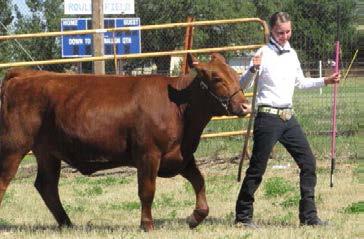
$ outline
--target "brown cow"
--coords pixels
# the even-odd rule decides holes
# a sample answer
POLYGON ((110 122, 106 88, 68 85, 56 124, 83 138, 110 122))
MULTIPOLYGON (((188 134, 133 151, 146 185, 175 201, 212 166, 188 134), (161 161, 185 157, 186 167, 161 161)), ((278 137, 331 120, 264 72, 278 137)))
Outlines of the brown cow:
POLYGON ((192 70, 190 74, 184 77, 148 76, 126 77, 106 75, 94 75, 56 74, 48 72, 34 72, 30 75, 28 70, 23 75, 18 71, 11 71, 2 84, 1 99, 2 103, 0 118, 0 202, 24 155, 32 149, 37 160, 38 170, 35 185, 41 196, 60 226, 72 226, 71 222, 62 205, 59 196, 58 185, 62 160, 80 171, 83 175, 90 175, 96 171, 121 166, 137 167, 138 187, 138 194, 141 201, 141 227, 147 231, 154 229, 151 208, 155 191, 156 176, 170 177, 180 174, 192 184, 196 194, 196 205, 194 211, 188 218, 188 223, 191 228, 196 227, 208 214, 209 209, 206 200, 204 179, 196 165, 193 153, 196 151, 202 131, 213 115, 221 115, 229 113, 242 116, 248 112, 248 103, 240 89, 236 72, 226 64, 225 60, 220 54, 213 54, 209 63, 199 62, 190 55, 188 62, 192 70), (175 88, 184 90, 178 92, 175 88))

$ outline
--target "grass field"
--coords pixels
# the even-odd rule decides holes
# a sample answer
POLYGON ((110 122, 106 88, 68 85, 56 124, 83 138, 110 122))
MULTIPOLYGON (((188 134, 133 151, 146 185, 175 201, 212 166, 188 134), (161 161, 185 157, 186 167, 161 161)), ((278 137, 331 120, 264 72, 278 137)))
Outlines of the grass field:
MULTIPOLYGON (((327 145, 328 136, 309 136, 318 160, 318 183, 316 191, 317 205, 320 217, 331 222, 330 227, 322 228, 299 227, 298 210, 299 191, 298 186, 298 170, 292 159, 278 148, 276 157, 270 161, 263 182, 256 195, 255 212, 255 219, 261 227, 257 230, 240 228, 234 225, 234 214, 235 202, 240 186, 236 181, 237 164, 242 145, 242 137, 233 137, 225 139, 203 140, 196 154, 198 162, 206 179, 207 194, 210 210, 208 218, 195 230, 190 230, 185 222, 185 218, 192 212, 195 202, 195 196, 189 183, 180 176, 170 179, 158 178, 156 195, 154 201, 153 214, 155 221, 156 231, 144 234, 139 228, 140 212, 135 169, 96 177, 85 177, 67 168, 62 169, 60 185, 60 195, 64 206, 75 226, 71 229, 58 229, 55 221, 33 186, 36 166, 34 158, 30 156, 23 160, 17 175, 8 189, 0 209, 0 238, 172 238, 216 238, 220 239, 231 238, 348 238, 364 238, 364 232, 362 228, 364 206, 363 197, 363 186, 360 182, 359 174, 362 170, 358 161, 358 135, 338 137, 338 149, 334 188, 329 188, 329 153, 327 145)), ((364 82, 361 78, 349 94, 358 94, 354 101, 347 104, 348 107, 362 105, 364 82)), ((358 115, 347 116, 351 123, 342 124, 342 128, 355 126, 359 127, 358 115)), ((303 116, 300 120, 305 127, 319 127, 303 116)), ((240 128, 244 121, 231 121, 227 126, 240 128)), ((314 101, 322 102, 314 97, 318 92, 312 92, 307 96, 314 101)), ((213 131, 220 127, 218 123, 206 129, 213 131)), ((320 131, 325 131, 329 124, 325 121, 320 131)), ((246 168, 246 163, 243 168, 243 173, 246 168)))
POLYGON ((155 220, 156 230, 151 233, 145 233, 139 230, 140 210, 135 171, 128 174, 118 174, 96 177, 84 177, 76 173, 67 172, 63 171, 60 186, 60 191, 62 202, 75 225, 73 229, 57 229, 56 223, 33 186, 35 175, 29 174, 24 175, 25 169, 34 166, 34 161, 31 157, 24 161, 16 179, 12 183, 8 190, 0 211, 0 238, 7 238, 288 238, 362 238, 360 227, 363 217, 362 185, 358 184, 358 165, 353 163, 337 165, 334 188, 329 187, 328 164, 319 163, 318 171, 317 204, 320 216, 331 221, 331 226, 326 228, 298 227, 298 221, 297 210, 299 197, 298 184, 298 171, 295 165, 288 161, 284 163, 286 169, 278 169, 272 160, 269 165, 263 182, 257 193, 255 208, 255 218, 261 228, 257 230, 245 229, 237 227, 233 224, 235 201, 240 185, 236 180, 237 164, 228 160, 217 163, 212 159, 202 164, 202 170, 206 178, 208 200, 210 207, 210 214, 203 224, 194 230, 190 230, 185 222, 185 218, 193 211, 195 197, 192 189, 188 182, 181 177, 170 179, 158 178, 156 195, 154 201, 153 215, 155 220))

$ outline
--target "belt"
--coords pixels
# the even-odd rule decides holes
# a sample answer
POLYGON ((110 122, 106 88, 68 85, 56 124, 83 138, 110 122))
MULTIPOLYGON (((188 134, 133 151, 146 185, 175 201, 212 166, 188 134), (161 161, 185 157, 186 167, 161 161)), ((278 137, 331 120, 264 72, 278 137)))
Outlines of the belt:
POLYGON ((291 108, 276 108, 268 106, 259 106, 258 108, 258 112, 268 113, 271 114, 279 116, 283 121, 288 121, 294 114, 294 110, 291 108))

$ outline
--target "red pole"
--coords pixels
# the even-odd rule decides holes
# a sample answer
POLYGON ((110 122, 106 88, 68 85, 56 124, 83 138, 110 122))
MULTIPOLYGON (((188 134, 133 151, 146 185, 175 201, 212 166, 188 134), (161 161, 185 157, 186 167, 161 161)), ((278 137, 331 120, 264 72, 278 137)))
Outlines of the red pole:
MULTIPOLYGON (((334 84, 333 87, 333 91, 332 96, 333 94, 332 109, 332 127, 331 148, 331 162, 330 183, 330 187, 333 187, 333 173, 335 168, 336 152, 336 139, 337 127, 336 118, 337 98, 337 92, 338 84, 334 84)), ((339 58, 340 46, 339 41, 336 41, 335 48, 335 61, 334 72, 337 73, 339 72, 339 58)))

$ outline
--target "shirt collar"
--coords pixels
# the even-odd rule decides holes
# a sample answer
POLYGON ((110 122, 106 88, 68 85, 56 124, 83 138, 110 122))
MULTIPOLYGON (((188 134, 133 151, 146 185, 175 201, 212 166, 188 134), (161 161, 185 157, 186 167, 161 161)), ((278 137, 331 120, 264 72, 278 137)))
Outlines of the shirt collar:
POLYGON ((284 54, 285 53, 289 53, 291 49, 289 42, 287 41, 283 47, 278 44, 274 39, 273 37, 270 37, 269 42, 269 46, 273 49, 274 49, 277 54, 280 55, 284 54))

